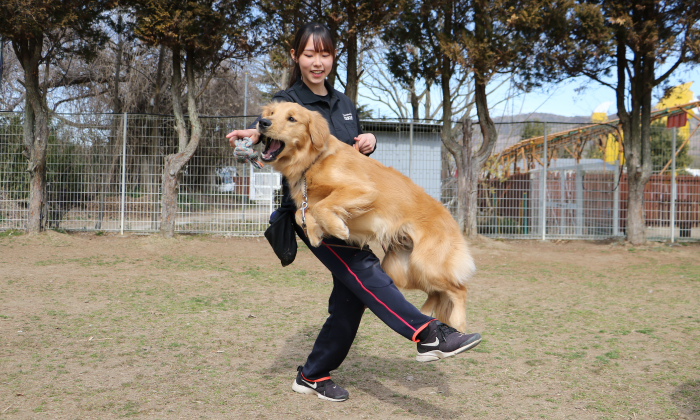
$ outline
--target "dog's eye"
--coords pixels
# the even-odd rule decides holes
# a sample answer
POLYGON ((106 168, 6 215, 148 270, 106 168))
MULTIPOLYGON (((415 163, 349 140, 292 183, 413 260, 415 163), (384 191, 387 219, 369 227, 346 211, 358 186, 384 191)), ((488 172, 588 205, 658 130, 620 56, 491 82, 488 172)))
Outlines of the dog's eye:
POLYGON ((292 122, 296 122, 295 118, 291 116, 289 118, 288 116, 288 121, 292 122))

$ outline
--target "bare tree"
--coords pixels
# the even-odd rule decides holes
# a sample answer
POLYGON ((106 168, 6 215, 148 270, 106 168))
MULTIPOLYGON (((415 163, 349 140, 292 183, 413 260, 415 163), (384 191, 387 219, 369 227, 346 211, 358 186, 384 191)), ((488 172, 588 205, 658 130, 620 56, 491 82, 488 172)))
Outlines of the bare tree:
POLYGON ((84 2, 70 1, 26 1, 8 0, 0 4, 0 35, 8 39, 22 68, 24 79, 22 83, 25 90, 24 143, 25 152, 29 162, 27 170, 30 175, 29 213, 27 227, 30 233, 40 232, 44 227, 46 207, 46 155, 48 140, 49 108, 47 104, 47 96, 51 78, 51 66, 63 58, 73 55, 89 56, 102 43, 103 37, 97 25, 107 5, 99 1, 84 2))
POLYGON ((248 57, 254 48, 253 32, 258 20, 252 16, 251 1, 213 0, 209 2, 186 0, 175 1, 155 0, 146 4, 137 1, 131 2, 136 18, 136 34, 145 43, 156 46, 164 46, 170 50, 172 59, 171 91, 172 105, 175 118, 175 128, 178 138, 178 151, 166 157, 163 171, 161 233, 165 237, 173 237, 178 205, 177 194, 183 166, 191 159, 197 149, 202 133, 197 104, 199 92, 208 85, 216 71, 224 60, 248 57), (182 94, 186 96, 189 125, 185 120, 182 94), (208 74, 203 83, 198 85, 196 74, 208 74), (184 64, 184 81, 182 72, 184 64))

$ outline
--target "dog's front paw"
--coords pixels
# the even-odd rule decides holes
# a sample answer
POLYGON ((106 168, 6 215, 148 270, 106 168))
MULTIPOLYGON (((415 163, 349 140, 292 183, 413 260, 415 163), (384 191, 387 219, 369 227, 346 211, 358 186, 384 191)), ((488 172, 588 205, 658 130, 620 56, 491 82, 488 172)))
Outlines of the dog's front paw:
POLYGON ((317 226, 314 227, 316 228, 313 228, 307 227, 307 231, 308 239, 309 241, 311 246, 315 248, 319 247, 322 243, 322 238, 323 238, 321 229, 317 226))
POLYGON ((349 231, 348 227, 344 224, 343 225, 335 228, 330 232, 331 236, 344 240, 348 240, 349 238, 349 231))
POLYGON ((345 240, 349 239, 349 230, 346 224, 339 218, 328 224, 327 229, 328 233, 332 236, 340 239, 345 240))
MULTIPOLYGON (((317 247, 321 245, 322 240, 323 236, 323 231, 316 221, 316 219, 312 216, 310 212, 306 212, 305 217, 305 221, 306 227, 305 232, 308 238, 310 243, 313 247, 317 247)), ((301 210, 297 210, 295 217, 296 221, 298 225, 303 227, 301 215, 301 210)))

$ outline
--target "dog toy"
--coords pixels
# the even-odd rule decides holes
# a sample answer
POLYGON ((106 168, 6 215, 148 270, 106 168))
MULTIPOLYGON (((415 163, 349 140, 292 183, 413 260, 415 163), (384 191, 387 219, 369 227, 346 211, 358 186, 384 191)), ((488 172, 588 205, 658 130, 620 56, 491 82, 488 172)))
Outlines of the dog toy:
POLYGON ((246 137, 242 139, 235 140, 234 156, 236 157, 239 162, 243 162, 248 161, 259 170, 265 165, 259 160, 259 152, 252 150, 253 142, 250 138, 246 137))

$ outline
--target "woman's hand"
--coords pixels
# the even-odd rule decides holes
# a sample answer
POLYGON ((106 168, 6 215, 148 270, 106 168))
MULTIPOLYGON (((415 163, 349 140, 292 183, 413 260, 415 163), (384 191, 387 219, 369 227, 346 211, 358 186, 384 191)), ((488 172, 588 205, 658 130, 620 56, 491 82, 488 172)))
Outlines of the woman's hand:
POLYGON ((226 137, 229 140, 230 146, 235 148, 235 141, 246 137, 250 138, 255 145, 259 140, 260 135, 257 129, 245 129, 243 130, 235 130, 227 134, 226 137))
POLYGON ((364 154, 367 155, 374 151, 376 144, 376 137, 371 133, 363 133, 354 138, 355 143, 354 146, 355 149, 364 154))

